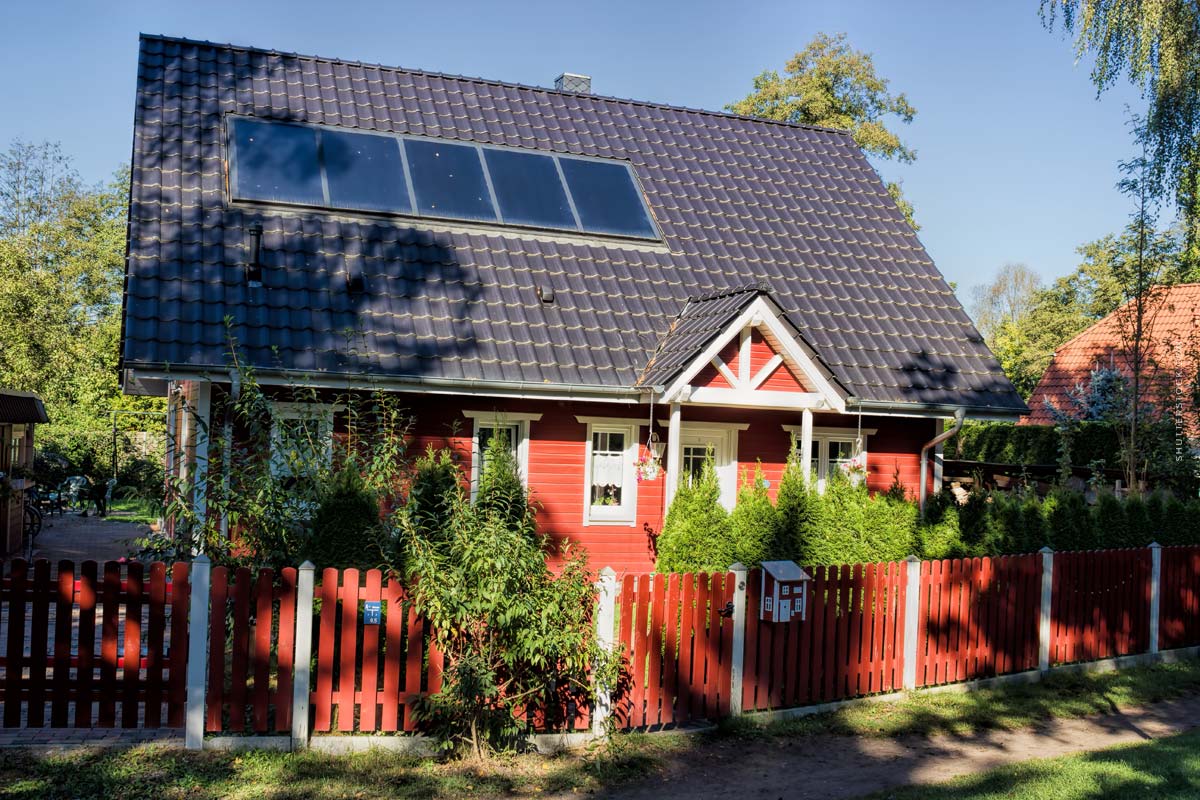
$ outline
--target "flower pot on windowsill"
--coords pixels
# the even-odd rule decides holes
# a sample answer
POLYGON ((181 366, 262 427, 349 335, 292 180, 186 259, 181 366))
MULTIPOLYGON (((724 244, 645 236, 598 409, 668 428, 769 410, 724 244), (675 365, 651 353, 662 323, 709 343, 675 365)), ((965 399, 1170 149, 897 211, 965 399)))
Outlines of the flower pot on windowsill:
POLYGON ((161 518, 149 523, 149 527, 152 533, 159 533, 162 529, 163 525, 163 521, 161 518))

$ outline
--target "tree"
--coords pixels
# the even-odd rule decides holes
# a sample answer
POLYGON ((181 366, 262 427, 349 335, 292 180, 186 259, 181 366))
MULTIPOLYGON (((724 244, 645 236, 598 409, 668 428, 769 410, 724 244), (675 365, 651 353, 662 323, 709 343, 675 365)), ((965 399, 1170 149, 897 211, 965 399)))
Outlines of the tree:
POLYGON ((991 341, 1004 325, 1018 321, 1030 312, 1037 294, 1041 287, 1040 278, 1026 264, 1008 263, 1003 266, 991 284, 975 287, 973 292, 972 315, 978 329, 985 339, 991 341))
MULTIPOLYGON (((848 130, 864 152, 885 159, 911 164, 917 156, 885 122, 893 115, 906 124, 912 121, 917 112, 903 93, 891 94, 888 89, 889 81, 877 75, 871 54, 851 49, 844 34, 829 35, 821 33, 786 63, 783 76, 773 70, 764 71, 754 79, 752 92, 741 100, 726 106, 729 111, 748 116, 848 130)), ((886 188, 913 228, 918 229, 912 215, 912 206, 903 198, 899 184, 890 181, 886 188)))
POLYGON ((1099 94, 1124 77, 1140 89, 1148 105, 1146 121, 1134 131, 1145 152, 1149 193, 1156 197, 1170 192, 1183 220, 1185 252, 1193 277, 1200 268, 1200 5, 1193 0, 1042 0, 1041 11, 1045 23, 1051 30, 1060 19, 1064 30, 1074 34, 1077 55, 1095 57, 1091 78, 1099 94))
MULTIPOLYGON (((107 467, 111 458, 110 409, 161 410, 162 401, 121 395, 117 366, 119 350, 121 293, 124 273, 129 171, 122 169, 105 185, 85 186, 57 144, 45 143, 37 145, 16 141, 0 157, 0 329, 5 332, 0 354, 0 386, 37 392, 45 400, 52 423, 38 431, 43 447, 63 445, 68 439, 91 441, 90 449, 103 448, 106 454, 88 458, 107 467)), ((156 424, 145 418, 127 416, 120 419, 122 425, 142 429, 156 424)))

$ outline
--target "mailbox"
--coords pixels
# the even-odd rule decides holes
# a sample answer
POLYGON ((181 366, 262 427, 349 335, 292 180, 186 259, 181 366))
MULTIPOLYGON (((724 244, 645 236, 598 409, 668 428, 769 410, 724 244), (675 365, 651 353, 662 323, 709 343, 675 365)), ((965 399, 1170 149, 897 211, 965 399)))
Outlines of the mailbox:
POLYGON ((788 622, 795 618, 803 621, 806 615, 807 599, 807 584, 812 578, 793 561, 762 561, 762 577, 760 597, 760 620, 766 622, 788 622))

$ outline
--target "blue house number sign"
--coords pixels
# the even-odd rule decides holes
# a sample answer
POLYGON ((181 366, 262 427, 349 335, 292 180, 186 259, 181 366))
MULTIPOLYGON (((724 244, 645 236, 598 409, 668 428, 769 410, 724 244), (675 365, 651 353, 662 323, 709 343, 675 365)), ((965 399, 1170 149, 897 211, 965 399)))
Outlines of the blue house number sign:
POLYGON ((377 601, 368 601, 364 603, 364 625, 377 625, 381 624, 381 602, 377 601))

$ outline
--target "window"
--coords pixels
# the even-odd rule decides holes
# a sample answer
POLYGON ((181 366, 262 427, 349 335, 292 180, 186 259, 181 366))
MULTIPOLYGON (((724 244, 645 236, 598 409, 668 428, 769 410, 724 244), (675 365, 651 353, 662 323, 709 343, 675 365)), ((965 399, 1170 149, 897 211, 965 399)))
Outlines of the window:
POLYGON ((612 524, 635 525, 637 506, 637 475, 635 463, 639 452, 639 422, 631 420, 577 416, 578 422, 587 423, 585 467, 583 525, 612 524))
POLYGON ((657 240, 658 233, 629 163, 465 142, 347 130, 342 128, 232 116, 228 119, 232 199, 295 204, 326 208, 475 221, 657 240))
POLYGON ((681 427, 681 439, 680 446, 681 460, 680 485, 700 474, 704 460, 711 449, 715 469, 721 488, 721 504, 731 510, 735 503, 737 488, 737 451, 739 432, 748 428, 748 423, 690 423, 684 422, 681 427))
MULTIPOLYGON (((814 427, 809 456, 810 471, 818 490, 823 492, 829 478, 836 470, 843 469, 857 454, 855 443, 858 436, 858 430, 854 428, 824 428, 814 427)), ((866 466, 867 438, 877 431, 873 428, 861 430, 864 470, 866 466)), ((798 445, 802 430, 801 426, 793 425, 782 426, 794 437, 798 445)))
POLYGON ((272 407, 271 442, 271 467, 274 474, 281 477, 294 478, 311 477, 318 470, 328 468, 332 461, 333 435, 333 415, 341 407, 332 405, 303 403, 274 403, 272 407))
POLYGON ((503 435, 516 459, 522 480, 528 483, 529 437, 530 423, 541 419, 541 413, 464 410, 463 416, 473 421, 470 485, 472 502, 476 496, 486 457, 487 447, 497 435, 503 435))

